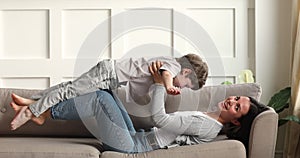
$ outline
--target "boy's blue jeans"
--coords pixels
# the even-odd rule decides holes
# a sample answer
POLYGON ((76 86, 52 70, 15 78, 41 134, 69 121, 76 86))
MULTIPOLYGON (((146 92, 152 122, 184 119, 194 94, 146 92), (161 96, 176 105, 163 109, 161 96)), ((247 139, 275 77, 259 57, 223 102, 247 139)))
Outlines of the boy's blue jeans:
POLYGON ((65 100, 89 93, 94 92, 100 89, 111 89, 111 90, 115 89, 119 86, 117 76, 114 67, 114 60, 106 59, 101 61, 96 65, 89 70, 73 81, 64 82, 49 88, 36 95, 32 96, 31 99, 38 100, 29 106, 29 108, 33 114, 37 117, 51 107, 65 100))
POLYGON ((67 100, 55 105, 56 106, 51 107, 51 114, 53 119, 73 120, 77 120, 81 119, 90 132, 104 144, 105 150, 112 150, 121 152, 132 153, 150 151, 154 149, 149 145, 146 137, 150 133, 140 132, 136 132, 132 122, 122 103, 109 91, 100 90, 95 92, 90 93, 67 100))

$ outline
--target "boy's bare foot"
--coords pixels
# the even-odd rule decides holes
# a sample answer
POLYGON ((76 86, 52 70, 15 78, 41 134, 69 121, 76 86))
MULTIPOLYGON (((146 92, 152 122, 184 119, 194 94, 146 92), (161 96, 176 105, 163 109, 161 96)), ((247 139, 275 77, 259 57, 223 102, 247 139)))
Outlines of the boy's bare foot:
POLYGON ((20 106, 16 104, 13 102, 11 102, 11 105, 14 110, 15 110, 16 114, 12 122, 11 123, 11 130, 15 130, 30 120, 33 116, 33 115, 29 109, 28 106, 20 106))
POLYGON ((13 102, 14 102, 18 105, 23 106, 28 106, 36 101, 30 99, 24 98, 13 93, 11 95, 13 102))
POLYGON ((28 107, 30 104, 34 102, 34 100, 23 98, 17 95, 13 94, 12 95, 13 102, 12 100, 11 104, 12 107, 16 113, 15 117, 11 123, 11 129, 14 130, 15 130, 30 120, 39 125, 41 125, 45 122, 47 115, 45 114, 40 115, 39 117, 35 117, 32 113, 28 107))

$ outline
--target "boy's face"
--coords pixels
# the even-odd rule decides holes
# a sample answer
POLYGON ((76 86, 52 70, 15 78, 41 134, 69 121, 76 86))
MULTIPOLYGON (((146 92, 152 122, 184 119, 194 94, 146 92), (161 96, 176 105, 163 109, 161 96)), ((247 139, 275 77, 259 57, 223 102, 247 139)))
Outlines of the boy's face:
POLYGON ((188 76, 191 72, 191 70, 189 69, 184 69, 181 71, 182 72, 178 74, 173 81, 173 85, 177 87, 183 88, 187 87, 188 88, 193 88, 194 86, 194 84, 193 86, 190 78, 188 78, 188 76))

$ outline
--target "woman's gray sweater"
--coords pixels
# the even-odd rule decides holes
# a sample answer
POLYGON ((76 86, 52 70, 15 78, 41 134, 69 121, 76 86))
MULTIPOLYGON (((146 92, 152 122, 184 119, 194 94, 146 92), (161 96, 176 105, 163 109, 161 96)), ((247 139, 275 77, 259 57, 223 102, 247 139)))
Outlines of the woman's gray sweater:
POLYGON ((166 96, 165 88, 159 84, 155 84, 155 88, 154 88, 151 109, 152 114, 152 118, 154 122, 155 126, 154 130, 156 138, 161 148, 170 146, 183 145, 187 145, 198 144, 211 141, 218 135, 223 126, 221 123, 200 111, 183 111, 167 114, 165 110, 164 103, 164 99, 166 96))

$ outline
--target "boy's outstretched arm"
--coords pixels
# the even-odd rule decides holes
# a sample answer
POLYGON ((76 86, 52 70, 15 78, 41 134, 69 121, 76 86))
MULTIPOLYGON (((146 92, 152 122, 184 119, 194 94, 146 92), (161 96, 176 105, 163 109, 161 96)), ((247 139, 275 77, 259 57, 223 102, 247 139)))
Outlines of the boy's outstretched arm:
POLYGON ((151 62, 153 63, 149 66, 149 70, 152 75, 155 82, 159 79, 160 81, 161 79, 162 85, 163 83, 168 94, 175 95, 180 94, 180 89, 174 86, 173 85, 173 78, 170 72, 166 70, 160 70, 160 68, 163 64, 163 62, 159 61, 154 61, 156 62, 151 62), (154 75, 159 75, 162 77, 158 77, 154 75))
POLYGON ((181 94, 180 93, 180 88, 175 87, 173 84, 173 78, 170 72, 165 70, 161 70, 162 80, 163 78, 164 85, 168 94, 175 95, 181 94))

